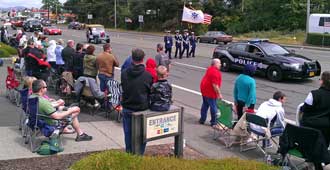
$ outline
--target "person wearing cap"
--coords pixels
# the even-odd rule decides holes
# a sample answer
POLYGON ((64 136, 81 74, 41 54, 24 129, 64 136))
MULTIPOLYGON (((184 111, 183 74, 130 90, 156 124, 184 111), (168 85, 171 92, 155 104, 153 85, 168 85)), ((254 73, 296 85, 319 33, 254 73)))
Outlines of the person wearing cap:
POLYGON ((179 30, 174 31, 176 32, 176 34, 174 38, 175 38, 175 47, 176 45, 175 56, 173 57, 177 58, 178 52, 179 54, 180 59, 181 57, 182 43, 182 35, 181 35, 179 30))
POLYGON ((195 57, 195 53, 196 45, 197 40, 195 35, 194 32, 191 32, 191 37, 190 35, 189 40, 191 47, 191 49, 189 53, 189 57, 192 56, 190 57, 195 57))
POLYGON ((183 49, 180 57, 181 59, 183 55, 186 50, 186 57, 189 58, 189 34, 187 29, 185 29, 184 32, 184 34, 182 38, 183 40, 183 49))
POLYGON ((169 58, 170 59, 171 59, 171 55, 173 43, 173 39, 170 33, 170 31, 166 31, 167 35, 164 36, 165 50, 165 54, 167 54, 169 58))
POLYGON ((256 70, 256 69, 255 65, 248 64, 244 66, 244 68, 243 73, 238 76, 235 81, 233 94, 234 92, 234 100, 238 117, 238 121, 240 119, 243 114, 243 109, 246 105, 247 106, 249 110, 254 110, 254 107, 256 103, 256 84, 255 80, 253 76, 256 70))

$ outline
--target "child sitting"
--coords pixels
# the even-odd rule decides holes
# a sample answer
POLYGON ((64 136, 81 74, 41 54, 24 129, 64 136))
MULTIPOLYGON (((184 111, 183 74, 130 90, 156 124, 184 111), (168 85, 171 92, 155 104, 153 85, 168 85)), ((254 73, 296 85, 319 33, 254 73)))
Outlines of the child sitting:
POLYGON ((151 90, 150 99, 151 101, 150 110, 155 111, 168 111, 172 102, 172 87, 168 82, 166 78, 168 77, 168 72, 166 67, 161 65, 157 67, 157 74, 158 78, 157 82, 152 85, 151 90))

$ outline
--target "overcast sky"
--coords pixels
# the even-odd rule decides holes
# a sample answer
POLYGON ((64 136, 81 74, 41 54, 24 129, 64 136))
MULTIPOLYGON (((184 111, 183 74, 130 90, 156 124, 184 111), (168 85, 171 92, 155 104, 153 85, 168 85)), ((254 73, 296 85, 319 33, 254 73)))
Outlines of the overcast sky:
MULTIPOLYGON (((19 6, 30 7, 28 8, 32 7, 35 7, 40 8, 42 6, 41 1, 43 0, 0 0, 0 7, 6 7, 4 8, 10 7, 19 6)), ((66 1, 67 0, 58 0, 62 3, 66 1)))

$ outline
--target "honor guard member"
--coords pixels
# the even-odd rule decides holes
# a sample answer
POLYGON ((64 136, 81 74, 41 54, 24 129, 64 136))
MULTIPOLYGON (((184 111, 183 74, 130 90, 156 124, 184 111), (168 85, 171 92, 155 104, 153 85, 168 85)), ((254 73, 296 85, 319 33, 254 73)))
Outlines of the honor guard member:
POLYGON ((169 58, 170 60, 171 58, 171 54, 172 50, 173 40, 172 36, 170 35, 170 31, 166 31, 167 35, 164 36, 165 50, 165 54, 167 54, 169 58))
POLYGON ((182 37, 183 41, 183 49, 181 54, 181 58, 180 56, 181 59, 183 55, 186 50, 186 57, 189 58, 189 34, 187 29, 185 29, 184 32, 183 39, 182 37))
POLYGON ((175 53, 175 58, 177 58, 177 55, 179 51, 179 57, 181 60, 182 56, 181 58, 182 43, 182 35, 181 35, 179 30, 174 31, 176 32, 175 39, 176 50, 175 53))
POLYGON ((194 32, 191 32, 191 35, 189 39, 191 47, 191 49, 189 55, 190 56, 195 57, 195 52, 196 44, 197 40, 195 34, 194 36, 194 32))

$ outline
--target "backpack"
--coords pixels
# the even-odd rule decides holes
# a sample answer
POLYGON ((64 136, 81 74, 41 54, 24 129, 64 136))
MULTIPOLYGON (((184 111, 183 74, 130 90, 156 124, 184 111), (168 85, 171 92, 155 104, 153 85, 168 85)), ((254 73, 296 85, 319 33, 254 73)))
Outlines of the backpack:
POLYGON ((63 151, 65 149, 61 148, 60 149, 59 142, 59 138, 57 137, 53 137, 55 138, 50 138, 50 140, 48 141, 42 141, 41 145, 40 146, 36 152, 40 155, 52 155, 63 151))

